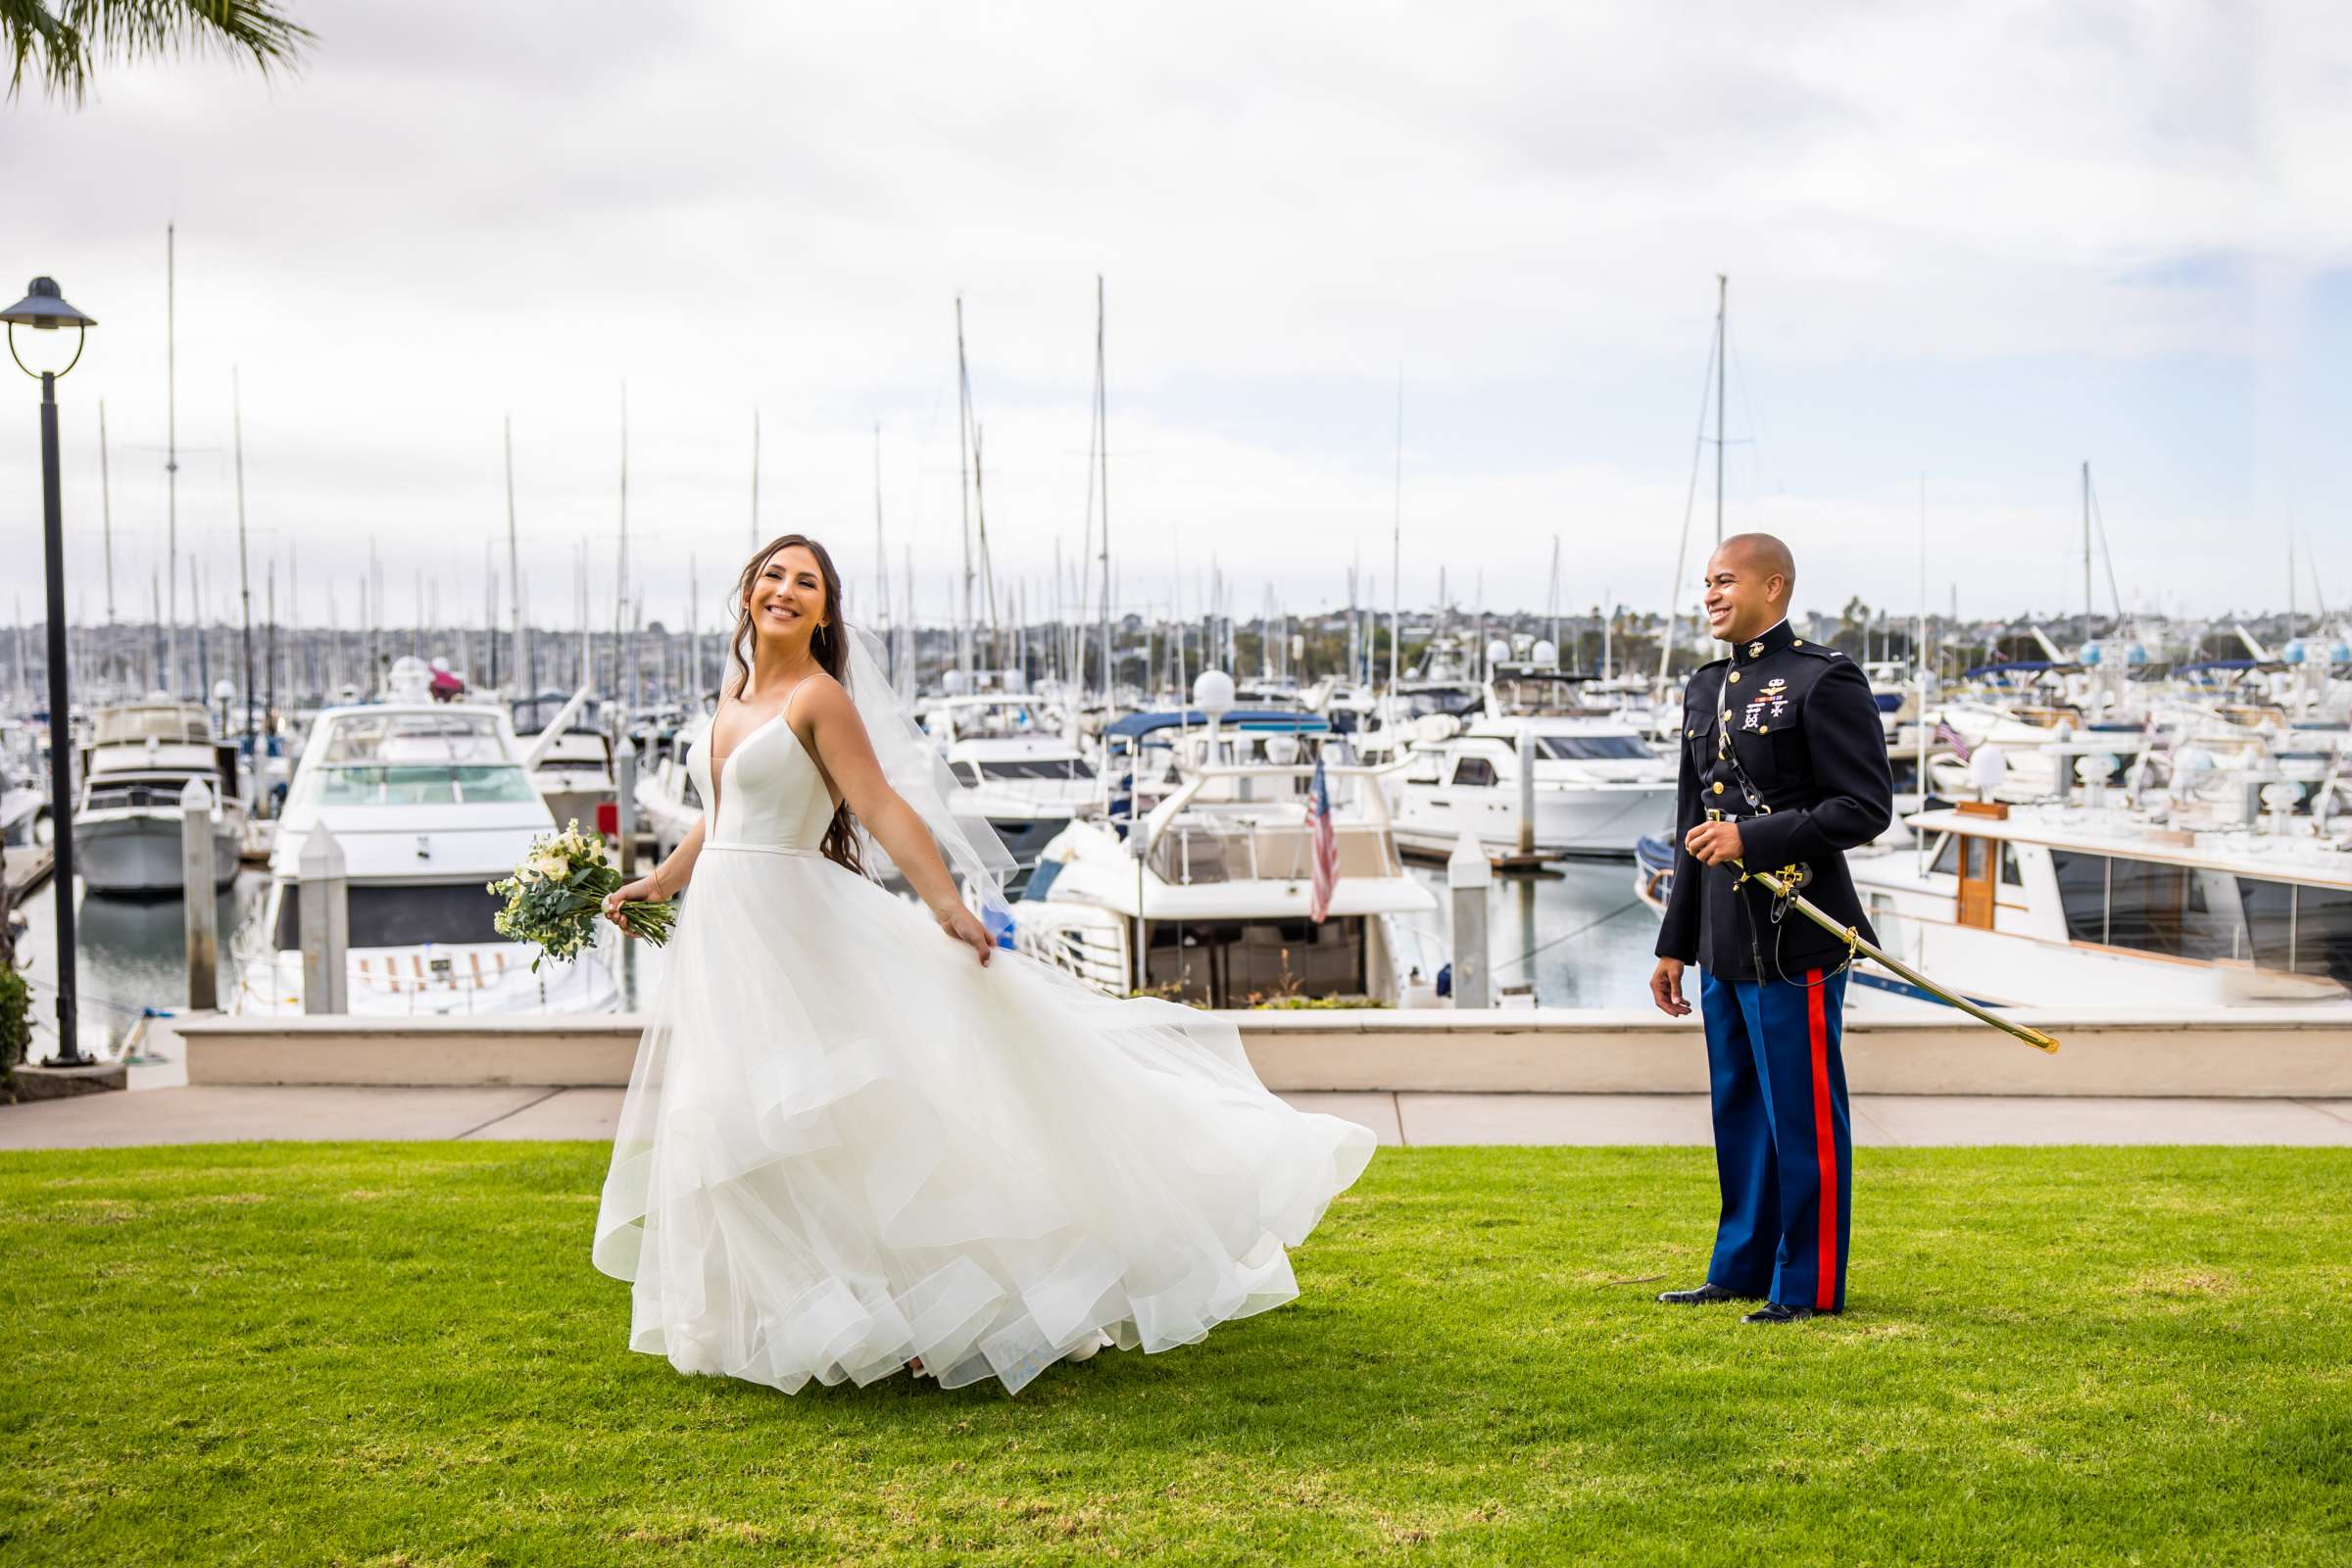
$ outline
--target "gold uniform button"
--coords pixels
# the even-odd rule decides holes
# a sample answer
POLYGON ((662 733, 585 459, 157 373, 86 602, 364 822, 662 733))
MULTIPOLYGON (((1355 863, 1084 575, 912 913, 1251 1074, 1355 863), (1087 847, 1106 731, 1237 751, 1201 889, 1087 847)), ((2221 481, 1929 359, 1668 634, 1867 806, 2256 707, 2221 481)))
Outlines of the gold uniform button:
POLYGON ((1718 781, 1712 785, 1713 793, 1720 795, 1725 792, 1725 786, 1722 782, 1718 781))
POLYGON ((1758 729, 1758 734, 1764 734, 1769 732, 1769 726, 1765 724, 1759 724, 1758 729))
POLYGON ((1802 639, 1793 639, 1790 646, 1800 648, 1804 645, 1802 639))
POLYGON ((1687 738, 1695 738, 1695 728, 1690 728, 1686 730, 1687 738))
POLYGON ((1729 682, 1738 683, 1740 677, 1739 671, 1735 670, 1728 675, 1729 682))

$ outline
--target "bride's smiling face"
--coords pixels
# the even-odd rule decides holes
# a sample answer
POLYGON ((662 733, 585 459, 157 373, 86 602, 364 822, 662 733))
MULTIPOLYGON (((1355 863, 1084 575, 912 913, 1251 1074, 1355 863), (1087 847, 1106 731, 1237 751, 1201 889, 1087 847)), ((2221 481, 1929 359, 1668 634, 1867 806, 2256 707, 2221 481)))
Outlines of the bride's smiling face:
POLYGON ((746 600, 756 638, 764 644, 780 638, 779 648, 792 649, 806 645, 818 627, 829 619, 823 575, 813 553, 800 545, 784 547, 769 557, 755 579, 746 600))

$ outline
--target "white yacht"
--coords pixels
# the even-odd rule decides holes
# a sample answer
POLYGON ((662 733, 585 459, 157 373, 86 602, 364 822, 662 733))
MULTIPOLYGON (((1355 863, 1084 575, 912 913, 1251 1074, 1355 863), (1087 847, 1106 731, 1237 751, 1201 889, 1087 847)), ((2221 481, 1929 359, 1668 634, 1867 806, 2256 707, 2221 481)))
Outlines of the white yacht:
POLYGON ((707 714, 685 721, 665 743, 657 746, 649 761, 640 768, 634 796, 640 829, 654 837, 656 864, 679 845, 703 815, 704 805, 686 764, 691 748, 704 744, 711 720, 707 714))
POLYGON ((1478 711, 1465 719, 1425 718, 1426 739, 1412 748, 1406 766, 1390 781, 1397 842, 1410 850, 1448 855, 1466 830, 1493 852, 1514 853, 1520 838, 1520 744, 1524 735, 1532 760, 1536 853, 1544 856, 1631 856, 1640 837, 1671 829, 1679 760, 1671 752, 1661 757, 1621 710, 1585 701, 1581 677, 1557 669, 1548 642, 1514 650, 1497 644, 1478 711))
POLYGON ((610 837, 617 831, 615 807, 617 792, 612 738, 592 721, 589 687, 584 686, 568 698, 550 692, 516 700, 513 705, 514 728, 533 786, 544 799, 559 829, 575 820, 610 837))
POLYGON ((301 856, 316 826, 324 825, 341 847, 347 867, 348 1006, 353 1014, 387 1015, 612 1010, 621 996, 608 947, 600 943, 571 963, 545 962, 533 973, 534 947, 501 938, 492 921, 502 903, 485 885, 509 874, 535 839, 559 827, 523 764, 504 709, 432 701, 399 692, 393 702, 327 709, 317 717, 294 775, 271 860, 272 881, 256 929, 241 933, 242 978, 237 1011, 295 1012, 302 1007, 301 856))
POLYGON ((1400 756, 1408 746, 1442 732, 1442 720, 1460 721, 1480 711, 1485 698, 1482 683, 1470 673, 1468 652, 1460 638, 1448 632, 1433 635, 1414 668, 1384 694, 1357 725, 1353 743, 1358 753, 1387 760, 1400 756))
POLYGON ((213 793, 213 873, 216 886, 226 886, 237 875, 248 814, 238 790, 234 748, 217 743, 211 720, 200 704, 158 700, 99 710, 83 764, 83 780, 73 817, 76 870, 89 890, 102 893, 166 894, 183 890, 181 791, 189 782, 202 780, 213 793))
POLYGON ((1016 946, 1116 996, 1140 990, 1210 1006, 1247 1006, 1256 1002, 1338 997, 1395 1004, 1407 968, 1419 962, 1431 974, 1442 955, 1424 955, 1405 920, 1435 911, 1436 898, 1401 864, 1376 769, 1364 766, 1312 713, 1229 713, 1217 724, 1199 711, 1133 713, 1108 726, 1103 775, 1125 786, 1116 814, 1081 817, 1047 846, 1013 913, 1016 946), (1310 919, 1314 843, 1307 806, 1320 754, 1332 808, 1339 875, 1324 921, 1310 919))
MULTIPOLYGON (((1927 811, 1910 819, 1926 838, 1922 847, 1847 857, 1853 880, 1883 947, 1974 1000, 1996 1004, 2066 1005, 2091 1002, 2159 1008, 2286 1003, 2339 1004, 2352 1011, 2352 847, 2323 824, 2293 813, 2297 786, 2277 783, 2252 822, 2198 806, 2169 808, 2162 816, 2107 806, 2095 785, 2082 805, 2019 808, 1996 803, 1927 811)), ((1903 992, 1903 984, 1867 969, 1856 971, 1861 983, 1903 992)))
POLYGON ((1095 770, 1051 706, 1030 694, 1004 692, 941 698, 925 707, 922 725, 959 779, 974 791, 975 804, 1021 868, 1032 867, 1045 846, 1101 796, 1095 770))

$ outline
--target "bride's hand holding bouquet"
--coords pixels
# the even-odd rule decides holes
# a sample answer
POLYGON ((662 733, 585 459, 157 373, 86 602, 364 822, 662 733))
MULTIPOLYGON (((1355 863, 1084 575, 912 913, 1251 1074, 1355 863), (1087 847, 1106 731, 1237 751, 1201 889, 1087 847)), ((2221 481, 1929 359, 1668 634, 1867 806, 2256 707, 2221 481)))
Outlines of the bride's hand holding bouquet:
POLYGON ((622 887, 619 873, 604 860, 604 838, 593 830, 583 831, 575 818, 564 832, 535 840, 523 860, 508 878, 488 884, 488 891, 507 897, 507 904, 494 918, 497 931, 511 940, 532 943, 542 950, 531 965, 534 971, 547 956, 569 962, 595 943, 598 914, 610 916, 629 934, 643 936, 659 945, 668 939, 675 921, 675 906, 661 901, 649 877, 622 887))

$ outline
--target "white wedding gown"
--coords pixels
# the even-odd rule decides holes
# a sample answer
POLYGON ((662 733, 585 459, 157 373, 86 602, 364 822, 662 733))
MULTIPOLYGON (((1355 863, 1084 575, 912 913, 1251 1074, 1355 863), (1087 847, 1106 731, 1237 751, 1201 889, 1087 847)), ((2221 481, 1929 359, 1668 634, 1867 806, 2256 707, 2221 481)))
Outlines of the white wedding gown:
POLYGON ((1375 1140, 1359 1125, 1291 1108, 1259 1085, 1231 1024, 1170 1002, 1108 999, 1034 958, 1000 950, 986 969, 922 909, 819 855, 833 804, 818 770, 791 726, 774 718, 739 743, 714 793, 703 745, 688 760, 703 802, 716 802, 621 1110, 592 1248, 597 1269, 633 1284, 630 1345, 686 1372, 733 1375, 795 1393, 809 1381, 870 1383, 919 1357, 949 1387, 994 1377, 1014 1392, 1064 1353, 1105 1335, 1119 1348, 1162 1351, 1298 1295, 1285 1248, 1299 1243, 1368 1163, 1375 1140))

